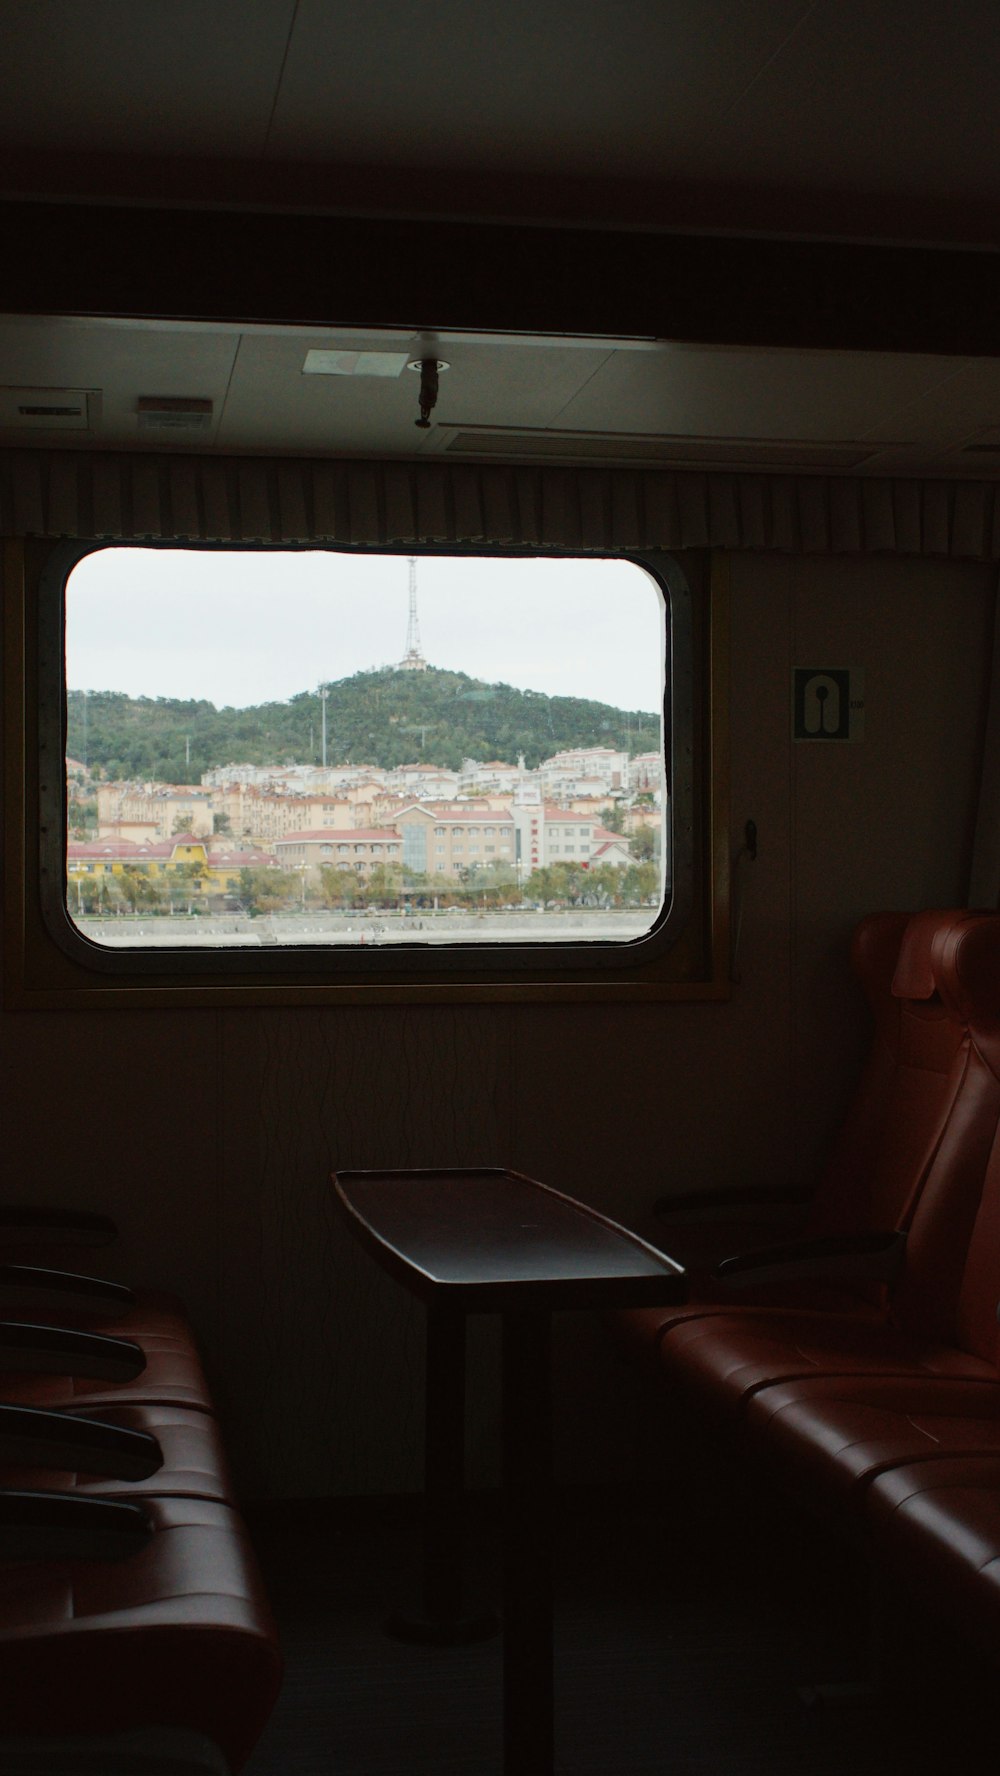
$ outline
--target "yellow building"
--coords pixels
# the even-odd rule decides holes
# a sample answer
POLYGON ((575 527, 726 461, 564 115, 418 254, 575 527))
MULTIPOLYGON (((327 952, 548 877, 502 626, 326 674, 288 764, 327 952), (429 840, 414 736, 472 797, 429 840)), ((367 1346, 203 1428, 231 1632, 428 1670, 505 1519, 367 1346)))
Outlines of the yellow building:
POLYGON ((144 905, 149 909, 177 897, 221 900, 238 892, 241 870, 275 866, 275 857, 270 851, 223 846, 188 832, 160 842, 136 842, 120 837, 67 843, 68 902, 72 911, 90 910, 103 906, 144 905))

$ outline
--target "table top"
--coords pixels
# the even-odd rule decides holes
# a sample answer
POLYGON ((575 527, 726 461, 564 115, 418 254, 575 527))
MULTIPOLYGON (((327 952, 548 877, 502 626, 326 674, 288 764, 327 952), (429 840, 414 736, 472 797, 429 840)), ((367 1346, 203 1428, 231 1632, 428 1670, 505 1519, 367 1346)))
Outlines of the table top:
POLYGON ((518 1173, 497 1168, 378 1171, 343 1171, 333 1174, 334 1192, 357 1237, 389 1273, 430 1305, 480 1311, 668 1305, 685 1299, 686 1277, 680 1266, 625 1228, 578 1201, 518 1173))

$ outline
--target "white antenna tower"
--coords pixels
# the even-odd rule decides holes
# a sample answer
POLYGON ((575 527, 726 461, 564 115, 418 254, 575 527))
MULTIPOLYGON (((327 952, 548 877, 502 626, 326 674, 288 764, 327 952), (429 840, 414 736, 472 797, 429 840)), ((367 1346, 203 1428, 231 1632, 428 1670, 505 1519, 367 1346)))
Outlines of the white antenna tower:
POLYGON ((399 670, 426 670, 427 664, 421 649, 417 608, 417 559, 411 556, 408 560, 409 576, 409 615, 405 656, 399 664, 399 670))
POLYGON ((409 616, 406 653, 411 656, 418 655, 421 653, 417 609, 417 559, 411 556, 408 560, 409 578, 409 616))

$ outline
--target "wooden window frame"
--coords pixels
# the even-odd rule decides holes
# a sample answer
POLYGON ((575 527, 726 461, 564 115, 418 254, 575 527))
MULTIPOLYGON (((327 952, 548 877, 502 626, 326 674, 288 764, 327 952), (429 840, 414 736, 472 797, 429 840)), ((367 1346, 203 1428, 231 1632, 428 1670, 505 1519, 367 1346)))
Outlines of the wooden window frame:
POLYGON ((690 859, 688 904, 674 887, 680 915, 671 917, 668 941, 604 950, 599 963, 580 946, 518 947, 401 954, 387 947, 358 962, 337 951, 335 973, 327 951, 302 949, 267 958, 267 970, 245 952, 158 952, 154 969, 148 952, 101 953, 90 961, 85 940, 66 946, 52 931, 51 861, 65 841, 64 750, 54 739, 51 706, 53 575, 66 574, 79 554, 106 544, 11 539, 3 549, 4 709, 4 1004, 9 1010, 392 1003, 721 1000, 729 996, 729 813, 728 702, 729 562, 723 554, 620 551, 664 582, 670 569, 690 588, 690 725, 682 744, 690 753, 688 832, 675 834, 675 849, 690 859), (48 697, 39 694, 47 673, 48 697))

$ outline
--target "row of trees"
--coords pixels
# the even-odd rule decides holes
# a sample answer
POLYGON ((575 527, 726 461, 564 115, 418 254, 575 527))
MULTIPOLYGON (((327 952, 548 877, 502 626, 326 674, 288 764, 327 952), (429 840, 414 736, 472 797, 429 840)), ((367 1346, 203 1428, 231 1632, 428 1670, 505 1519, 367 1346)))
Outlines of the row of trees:
MULTIPOLYGON (((592 700, 525 691, 503 683, 487 684, 466 674, 432 667, 418 674, 391 668, 359 673, 331 685, 326 709, 327 759, 392 767, 417 759, 458 770, 465 757, 498 758, 513 764, 522 751, 530 768, 561 748, 592 745, 624 746, 638 754, 660 746, 660 711, 626 711, 592 700)), ((67 753, 107 780, 135 778, 174 782, 198 781, 202 772, 235 760, 252 763, 320 762, 323 716, 318 692, 305 690, 286 701, 242 709, 218 708, 207 700, 131 697, 118 692, 72 690, 67 695, 67 753)))
MULTIPOLYGON (((467 871, 461 879, 406 871, 398 864, 376 864, 366 878, 326 865, 312 886, 305 877, 270 866, 241 869, 237 892, 228 897, 230 905, 252 917, 276 912, 322 908, 335 911, 464 906, 493 909, 519 905, 589 907, 634 906, 651 902, 659 889, 659 870, 653 862, 640 862, 623 869, 560 862, 534 871, 522 887, 510 865, 467 871)), ((204 866, 189 861, 156 878, 139 869, 127 867, 118 875, 75 876, 69 892, 72 911, 93 914, 172 914, 201 911, 208 882, 204 866)))
POLYGON ((241 871, 240 899, 253 913, 286 910, 298 904, 320 906, 331 910, 421 908, 458 905, 495 909, 520 905, 609 907, 634 906, 650 902, 659 891, 659 869, 654 862, 640 862, 623 869, 608 865, 586 867, 576 863, 557 863, 534 871, 522 886, 510 865, 495 865, 489 869, 467 870, 461 878, 408 871, 398 864, 376 864, 365 879, 327 865, 321 871, 317 889, 311 889, 276 869, 241 871))
POLYGON ((205 872, 202 865, 193 862, 180 864, 164 875, 155 877, 138 868, 127 866, 118 874, 77 875, 71 881, 68 898, 71 911, 102 915, 109 913, 148 913, 152 915, 193 912, 205 889, 205 872))

